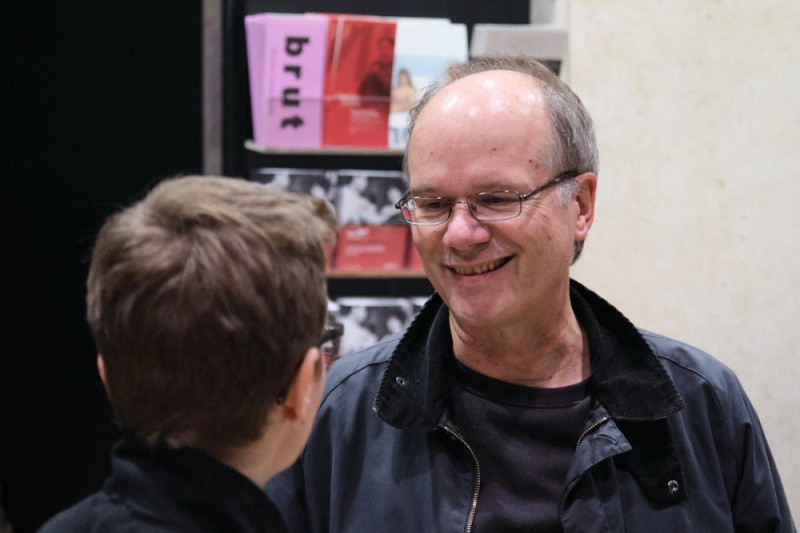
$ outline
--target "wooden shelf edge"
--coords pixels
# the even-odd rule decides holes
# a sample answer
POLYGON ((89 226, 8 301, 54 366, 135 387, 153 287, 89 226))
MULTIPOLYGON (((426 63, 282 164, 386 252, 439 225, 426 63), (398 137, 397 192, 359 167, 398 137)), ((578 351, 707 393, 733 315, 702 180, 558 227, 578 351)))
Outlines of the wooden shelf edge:
POLYGON ((340 155, 345 156, 360 155, 381 156, 398 157, 404 154, 404 150, 397 150, 380 148, 358 147, 332 147, 310 148, 270 148, 261 146, 250 140, 245 140, 245 147, 246 149, 256 153, 278 155, 314 155, 335 156, 340 155))

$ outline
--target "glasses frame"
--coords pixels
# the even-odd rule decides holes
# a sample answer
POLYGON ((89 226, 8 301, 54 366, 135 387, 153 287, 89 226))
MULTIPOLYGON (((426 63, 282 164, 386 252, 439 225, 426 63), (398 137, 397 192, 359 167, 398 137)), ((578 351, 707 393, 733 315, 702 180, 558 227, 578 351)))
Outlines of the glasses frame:
MULTIPOLYGON (((344 325, 332 319, 330 319, 321 336, 319 344, 320 348, 328 342, 332 342, 334 347, 330 358, 331 362, 339 358, 339 342, 344 332, 344 325)), ((323 353, 326 357, 329 355, 323 353)))
MULTIPOLYGON (((326 367, 332 362, 339 358, 339 342, 344 332, 344 325, 336 321, 329 316, 317 346, 319 347, 323 357, 326 357, 322 349, 323 345, 329 342, 333 342, 334 348, 329 358, 331 360, 325 365, 326 367)), ((284 387, 276 398, 276 403, 280 404, 284 403, 288 385, 284 387)), ((298 362, 290 378, 290 383, 298 371, 303 361, 302 357, 298 362)))
POLYGON ((477 220, 483 222, 492 222, 512 219, 520 215, 522 211, 522 203, 540 193, 565 181, 576 177, 582 173, 575 170, 570 170, 561 173, 545 183, 525 194, 521 194, 517 191, 513 190, 502 190, 481 192, 472 194, 468 196, 463 200, 453 200, 443 197, 410 196, 410 191, 405 194, 395 205, 396 209, 400 210, 401 214, 406 222, 412 225, 423 226, 433 226, 443 224, 449 221, 452 217, 453 209, 456 204, 463 203, 467 204, 469 213, 477 220), (489 220, 480 218, 476 215, 476 208, 472 202, 473 197, 500 192, 517 194, 519 199, 519 209, 517 213, 504 218, 490 219, 489 220), (446 218, 440 221, 432 222, 421 222, 408 220, 405 215, 403 208, 408 202, 417 199, 429 199, 440 200, 448 205, 448 213, 446 218))

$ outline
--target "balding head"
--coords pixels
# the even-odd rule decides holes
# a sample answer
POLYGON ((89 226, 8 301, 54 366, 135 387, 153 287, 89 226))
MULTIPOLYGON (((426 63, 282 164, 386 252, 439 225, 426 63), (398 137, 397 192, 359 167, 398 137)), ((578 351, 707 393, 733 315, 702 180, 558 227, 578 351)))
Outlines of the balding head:
POLYGON ((408 154, 409 170, 421 157, 426 160, 432 150, 447 150, 458 144, 468 143, 478 149, 486 148, 499 156, 507 149, 521 142, 527 144, 524 152, 534 167, 543 167, 547 173, 554 169, 554 134, 540 87, 534 79, 521 73, 507 70, 493 70, 476 73, 459 79, 444 87, 431 98, 415 117, 414 135, 409 139, 408 154))
MULTIPOLYGON (((451 65, 440 81, 428 87, 411 113, 409 121, 409 143, 403 166, 407 173, 409 149, 413 149, 413 140, 419 117, 431 101, 451 86, 469 76, 484 81, 484 88, 489 90, 491 83, 505 83, 516 78, 515 87, 520 75, 524 77, 531 87, 537 90, 541 103, 546 109, 553 135, 554 144, 549 155, 553 171, 576 170, 580 172, 597 172, 598 162, 597 150, 591 118, 578 97, 546 66, 534 60, 522 57, 514 58, 503 57, 499 58, 475 58, 466 63, 451 65), (505 71, 509 78, 498 77, 496 71, 505 71)), ((520 102, 525 103, 524 96, 520 96, 520 102)))

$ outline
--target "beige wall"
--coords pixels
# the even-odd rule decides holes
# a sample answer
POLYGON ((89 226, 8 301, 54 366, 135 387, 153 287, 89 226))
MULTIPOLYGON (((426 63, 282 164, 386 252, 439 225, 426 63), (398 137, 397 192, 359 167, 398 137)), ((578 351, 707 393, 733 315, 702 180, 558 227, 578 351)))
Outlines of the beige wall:
POLYGON ((800 249, 797 233, 800 227, 800 4, 796 0, 752 1, 727 0, 705 1, 555 0, 555 20, 570 31, 570 51, 563 75, 587 105, 595 120, 601 158, 596 220, 583 258, 573 269, 573 276, 601 293, 640 326, 684 340, 709 351, 737 372, 761 417, 796 518, 800 518, 800 463, 793 452, 800 442, 800 249))

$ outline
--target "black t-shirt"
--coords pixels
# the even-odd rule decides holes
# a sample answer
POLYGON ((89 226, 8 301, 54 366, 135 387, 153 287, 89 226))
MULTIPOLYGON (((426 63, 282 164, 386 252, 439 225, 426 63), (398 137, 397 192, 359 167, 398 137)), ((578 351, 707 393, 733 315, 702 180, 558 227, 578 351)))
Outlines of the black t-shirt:
POLYGON ((451 386, 452 402, 451 418, 461 434, 475 451, 480 467, 480 489, 473 532, 562 532, 559 514, 568 469, 578 440, 586 425, 592 402, 587 380, 569 387, 546 389, 516 385, 489 378, 457 363, 451 386))

